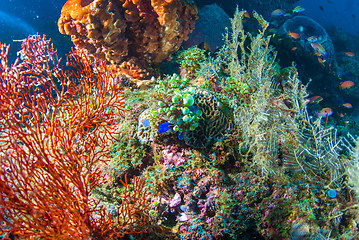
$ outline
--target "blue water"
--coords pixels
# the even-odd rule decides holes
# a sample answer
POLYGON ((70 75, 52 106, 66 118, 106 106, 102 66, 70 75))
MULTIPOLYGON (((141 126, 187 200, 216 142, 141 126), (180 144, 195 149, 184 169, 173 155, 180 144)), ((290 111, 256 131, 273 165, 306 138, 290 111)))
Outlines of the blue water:
MULTIPOLYGON (((17 40, 22 39, 31 34, 38 32, 42 35, 44 33, 51 36, 54 42, 62 43, 60 48, 70 49, 71 44, 68 37, 63 36, 58 32, 57 25, 57 21, 60 15, 61 9, 66 0, 36 0, 32 1, 22 0, 1 0, 0 11, 0 42, 7 43, 13 43, 13 40, 17 40)), ((334 26, 346 32, 359 36, 359 20, 357 15, 359 12, 359 1, 355 0, 301 0, 292 5, 294 6, 301 5, 306 9, 302 14, 311 17, 325 27, 334 26)), ((197 0, 198 5, 201 6, 215 2, 226 10, 230 16, 236 3, 241 7, 241 1, 222 1, 197 0)), ((269 9, 268 13, 273 10, 275 9, 269 9)))
POLYGON ((301 0, 295 4, 303 6, 307 10, 303 13, 312 18, 325 27, 334 26, 346 32, 359 36, 359 0, 301 0))
POLYGON ((41 34, 45 34, 52 39, 55 45, 59 50, 59 54, 62 55, 69 51, 72 45, 70 38, 59 33, 57 26, 57 22, 61 12, 61 8, 67 0, 34 0, 30 1, 24 0, 1 0, 0 9, 0 42, 2 43, 11 44, 10 58, 14 58, 16 51, 18 51, 21 43, 13 40, 20 40, 25 38, 29 35, 37 33, 41 34))
MULTIPOLYGON (((52 39, 60 57, 64 57, 70 50, 74 46, 70 39, 70 36, 60 34, 58 29, 57 22, 60 16, 61 10, 66 0, 0 0, 0 42, 3 43, 11 44, 9 56, 10 61, 15 60, 17 51, 20 49, 21 40, 34 33, 45 34, 52 39)), ((293 15, 302 15, 310 17, 323 26, 328 32, 333 41, 336 55, 342 55, 346 52, 354 52, 357 56, 359 53, 359 41, 355 39, 359 36, 359 25, 357 13, 359 13, 359 0, 299 0, 291 6, 283 4, 283 6, 287 6, 286 13, 290 13, 293 15), (302 12, 293 14, 292 9, 299 5, 306 9, 302 12)), ((274 11, 275 7, 271 9, 264 8, 260 9, 261 5, 257 1, 251 0, 244 1, 240 0, 235 1, 195 0, 200 9, 207 4, 211 4, 215 3, 224 10, 224 17, 232 17, 236 5, 238 4, 240 9, 245 8, 249 11, 256 10, 263 15, 266 20, 270 20, 270 12, 274 11), (256 9, 247 9, 252 6, 256 9)), ((344 80, 357 80, 352 78, 353 73, 346 73, 346 69, 342 62, 338 62, 340 68, 336 69, 339 75, 343 70, 346 75, 344 80)), ((222 32, 218 30, 212 26, 213 31, 208 38, 215 38, 214 33, 217 33, 217 39, 221 40, 222 32)), ((281 16, 272 19, 282 24, 288 17, 281 16)), ((189 45, 198 44, 201 42, 188 41, 189 45)), ((214 49, 222 43, 213 44, 212 48, 214 49)), ((297 59, 287 59, 287 62, 295 61, 298 63, 297 59)), ((278 5, 278 1, 273 1, 273 6, 278 5)), ((315 94, 326 94, 325 90, 315 94)), ((200 25, 198 21, 198 31, 201 33, 200 25)), ((282 63, 286 61, 284 58, 278 60, 282 63)), ((347 98, 345 101, 354 101, 354 99, 347 98)), ((271 25, 271 27, 279 28, 280 26, 271 25)), ((302 80, 305 82, 305 77, 301 75, 302 80)), ((333 102, 328 104, 333 107, 333 102)), ((284 49, 276 49, 280 52, 284 49)), ((251 29, 251 31, 256 31, 256 29, 251 29)), ((211 41, 204 39, 209 43, 211 41)), ((193 32, 196 34, 197 29, 193 32)))

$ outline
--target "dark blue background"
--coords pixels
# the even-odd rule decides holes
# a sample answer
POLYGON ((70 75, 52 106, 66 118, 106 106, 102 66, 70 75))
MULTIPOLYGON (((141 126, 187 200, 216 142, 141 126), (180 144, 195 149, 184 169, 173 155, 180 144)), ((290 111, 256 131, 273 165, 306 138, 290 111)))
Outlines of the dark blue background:
MULTIPOLYGON (((7 43, 12 45, 12 56, 20 47, 20 43, 12 41, 26 38, 31 33, 24 28, 26 23, 33 28, 33 33, 37 32, 41 34, 45 34, 53 40, 55 47, 59 49, 59 53, 63 54, 69 51, 72 46, 69 36, 65 36, 59 33, 57 25, 57 21, 60 15, 62 7, 67 0, 1 0, 0 11, 0 42, 7 43)), ((325 27, 334 26, 359 37, 359 26, 356 14, 359 13, 359 0, 300 0, 293 6, 301 5, 306 9, 303 14, 313 18, 325 27)), ((228 1, 214 0, 197 0, 197 5, 202 6, 205 4, 210 4, 215 2, 222 7, 231 15, 232 11, 235 7, 237 1, 227 0, 228 1)), ((264 16, 268 21, 270 11, 275 9, 268 9, 268 16, 264 16)))
POLYGON ((304 13, 308 16, 312 18, 325 27, 335 26, 344 31, 359 36, 359 0, 300 0, 297 4, 302 6, 306 9, 304 13))
POLYGON ((20 49, 20 42, 12 40, 20 40, 26 38, 29 34, 33 34, 37 32, 40 34, 45 34, 50 38, 51 38, 56 48, 60 50, 58 54, 62 56, 70 50, 73 45, 70 40, 70 37, 59 33, 57 25, 58 18, 60 17, 61 9, 66 1, 67 0, 1 0, 0 9, 0 42, 9 44, 11 45, 10 58, 14 58, 14 54, 20 49), (28 30, 30 25, 34 32, 28 30))

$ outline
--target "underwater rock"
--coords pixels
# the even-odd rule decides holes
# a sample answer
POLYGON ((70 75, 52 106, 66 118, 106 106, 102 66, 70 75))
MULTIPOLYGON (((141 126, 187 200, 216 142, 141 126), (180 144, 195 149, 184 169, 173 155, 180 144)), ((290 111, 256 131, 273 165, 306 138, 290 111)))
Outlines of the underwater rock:
POLYGON ((281 27, 278 32, 278 35, 281 36, 287 35, 289 33, 295 33, 299 34, 300 38, 298 39, 300 43, 306 51, 311 53, 315 51, 314 50, 319 52, 326 61, 326 64, 330 64, 334 59, 335 50, 331 39, 324 28, 318 23, 312 19, 308 17, 304 16, 297 16, 287 20, 281 27), (316 45, 321 45, 324 49, 324 51, 317 47, 316 45))
POLYGON ((218 46, 222 46, 224 42, 223 41, 223 36, 222 36, 224 32, 226 27, 230 27, 229 17, 224 10, 215 3, 214 4, 203 6, 198 12, 198 19, 196 22, 194 31, 189 35, 189 40, 183 43, 183 47, 188 48, 194 45, 198 45, 203 42, 205 42, 209 45, 211 50, 214 51, 218 46))

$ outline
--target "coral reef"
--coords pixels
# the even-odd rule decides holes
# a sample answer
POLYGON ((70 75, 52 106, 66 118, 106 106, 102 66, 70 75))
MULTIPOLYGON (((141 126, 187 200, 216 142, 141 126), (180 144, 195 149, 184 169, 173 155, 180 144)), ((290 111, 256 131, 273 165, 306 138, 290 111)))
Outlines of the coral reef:
POLYGON ((270 45, 270 36, 266 37, 265 32, 268 24, 260 15, 253 13, 261 27, 256 35, 243 31, 244 11, 236 13, 231 21, 233 30, 224 36, 225 44, 214 56, 208 55, 200 64, 197 74, 181 77, 175 74, 155 81, 153 86, 139 93, 142 101, 134 103, 138 129, 137 136, 142 144, 148 147, 148 156, 154 160, 143 163, 140 168, 148 182, 151 193, 153 207, 150 216, 157 222, 171 229, 182 239, 234 239, 253 238, 282 239, 352 238, 356 236, 358 216, 356 195, 349 189, 357 190, 355 150, 355 144, 337 133, 335 128, 324 125, 321 119, 312 120, 307 112, 307 88, 298 78, 298 73, 294 65, 282 69, 275 61, 276 53, 270 45), (347 187, 346 176, 350 179, 347 187))
POLYGON ((154 141, 157 142, 161 138, 170 134, 175 135, 178 140, 184 140, 187 145, 197 148, 204 148, 208 147, 217 141, 222 140, 232 131, 232 126, 233 110, 230 109, 229 104, 224 101, 219 101, 217 97, 208 91, 191 87, 183 90, 174 94, 171 106, 162 106, 165 104, 160 100, 158 109, 147 109, 139 115, 138 128, 138 137, 142 143, 146 143, 154 141))
MULTIPOLYGON (((209 56, 201 65, 198 77, 192 75, 192 80, 181 82, 179 77, 171 77, 171 85, 166 80, 158 83, 152 110, 157 110, 152 118, 163 117, 158 109, 172 107, 171 101, 181 102, 183 98, 181 92, 190 89, 189 85, 201 78, 205 80, 194 89, 204 89, 220 99, 232 98, 223 102, 228 104, 229 114, 233 119, 232 133, 226 138, 206 146, 204 152, 181 145, 177 140, 155 141, 152 145, 157 164, 146 169, 146 175, 151 182, 161 184, 161 190, 153 186, 154 191, 161 196, 154 199, 157 204, 152 216, 167 226, 174 228, 183 239, 241 239, 249 236, 253 238, 282 239, 355 237, 358 216, 355 196, 344 183, 347 174, 352 175, 352 184, 357 182, 353 176, 355 166, 347 173, 347 169, 357 160, 348 158, 347 147, 349 143, 343 136, 338 136, 334 128, 323 125, 321 119, 312 120, 306 110, 309 101, 306 87, 298 78, 298 72, 294 66, 281 69, 275 61, 276 53, 270 45, 270 37, 264 37, 268 23, 258 14, 252 13, 262 27, 256 35, 244 32, 242 19, 245 12, 237 12, 232 20, 232 32, 225 35, 225 46, 221 48, 215 58, 209 56), (205 84, 208 79, 212 79, 209 84, 205 84), (178 91, 179 85, 184 90, 178 91), (155 103, 161 100, 161 105, 155 103)), ((196 131, 200 131, 199 126, 191 133, 196 142, 206 139, 196 131)), ((194 105, 198 101, 192 91, 194 105)), ((152 123, 156 126, 157 119, 152 123)))
POLYGON ((224 102, 221 103, 216 96, 207 91, 196 89, 193 95, 194 101, 193 105, 197 107, 202 113, 198 122, 198 127, 192 130, 185 132, 185 140, 187 144, 194 147, 201 148, 207 147, 217 141, 223 140, 227 134, 229 134, 232 130, 232 124, 231 113, 229 108, 225 109, 225 105, 224 102))
POLYGON ((176 61, 180 64, 180 75, 184 77, 191 77, 195 76, 196 72, 200 69, 201 63, 205 61, 206 59, 206 55, 205 50, 201 49, 196 46, 197 47, 193 47, 186 49, 188 50, 180 51, 176 57, 176 61))
MULTIPOLYGON (((87 55, 88 62, 69 65, 58 71, 49 71, 29 62, 22 66, 32 71, 8 71, 9 67, 3 67, 0 72, 22 87, 22 78, 16 79, 19 74, 27 80, 39 75, 41 88, 34 83, 26 93, 33 90, 39 94, 30 99, 37 104, 27 105, 28 101, 11 101, 22 91, 14 91, 9 81, 2 85, 0 93, 1 133, 0 143, 1 157, 1 197, 9 208, 0 207, 8 227, 6 233, 19 233, 15 220, 28 220, 26 211, 12 221, 10 214, 18 209, 11 204, 12 196, 19 196, 18 184, 12 174, 20 177, 45 188, 59 182, 54 199, 66 199, 65 203, 81 204, 88 199, 96 204, 89 206, 84 204, 88 218, 83 221, 85 232, 79 232, 74 236, 110 239, 121 237, 128 239, 352 239, 358 239, 359 206, 358 201, 358 136, 344 135, 329 123, 328 114, 314 118, 308 112, 308 84, 303 84, 295 64, 281 67, 277 61, 277 53, 271 43, 274 37, 267 34, 269 24, 259 13, 242 11, 237 9, 224 36, 224 45, 214 53, 203 54, 204 51, 194 48, 180 52, 177 59, 179 65, 188 69, 191 74, 171 74, 152 78, 137 88, 124 79, 112 76, 104 61, 100 61, 105 71, 100 71, 87 55), (63 74, 74 78, 63 78, 61 91, 52 93, 60 97, 45 99, 48 80, 56 79, 63 74), (48 174, 50 183, 37 175, 28 175, 30 167, 20 170, 15 169, 16 163, 29 162, 26 157, 37 160, 31 166, 48 174), (96 86, 84 88, 67 84, 67 80, 80 79, 84 75, 89 77, 84 81, 96 86), (256 22, 257 29, 251 32, 245 31, 246 20, 256 22), (101 91, 103 86, 119 93, 114 95, 101 91), (66 172, 63 178, 51 177, 58 172, 66 172), (109 76, 107 84, 102 84, 102 75, 109 76), (74 191, 62 195, 63 187, 74 191), (79 70, 88 65, 87 75, 79 70), (67 138, 74 148, 66 148, 67 138), (24 119, 16 128, 13 123, 24 119), (78 157, 69 161, 65 156, 78 157), (126 176, 133 179, 130 185, 126 176), (40 75, 32 74, 40 69, 40 75), (38 107, 36 112, 30 107, 38 107), (118 111, 112 110, 116 106, 118 111)), ((69 215, 73 218, 72 209, 50 204, 50 216, 40 215, 53 223, 69 215)), ((31 225, 27 228, 42 236, 48 229, 31 225)), ((31 202, 40 207, 36 193, 26 190, 31 202)), ((29 208, 30 213, 37 214, 37 209, 29 208)), ((95 5, 101 1, 89 2, 95 5)))
POLYGON ((61 16, 58 22, 59 29, 61 33, 69 35, 77 48, 82 49, 87 49, 90 54, 98 58, 106 60, 113 64, 116 64, 116 70, 137 78, 142 78, 146 76, 150 70, 150 66, 158 64, 170 54, 178 49, 183 41, 187 39, 188 34, 193 30, 197 13, 197 9, 193 2, 181 0, 173 0, 169 1, 159 0, 132 1, 126 0, 115 1, 113 0, 93 0, 89 1, 77 0, 68 0, 63 7, 61 12, 61 16), (147 68, 146 72, 142 68, 147 68))

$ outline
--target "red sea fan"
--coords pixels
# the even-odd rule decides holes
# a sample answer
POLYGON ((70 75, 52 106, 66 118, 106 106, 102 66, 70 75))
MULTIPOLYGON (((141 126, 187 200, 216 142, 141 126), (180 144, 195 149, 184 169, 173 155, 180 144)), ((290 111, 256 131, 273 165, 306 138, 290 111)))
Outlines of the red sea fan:
POLYGON ((144 181, 138 177, 132 180, 134 191, 130 191, 130 183, 124 182, 126 193, 115 217, 90 193, 103 182, 103 176, 98 167, 98 163, 105 161, 109 145, 115 133, 116 126, 123 111, 124 104, 121 85, 118 78, 113 78, 104 61, 91 60, 85 51, 74 50, 68 55, 66 66, 61 67, 56 51, 45 36, 34 35, 23 41, 20 56, 13 65, 9 66, 7 58, 9 46, 0 45, 0 203, 1 237, 13 236, 23 238, 66 239, 110 239, 132 233, 145 231, 146 215, 142 212, 148 208, 147 197, 144 181))

